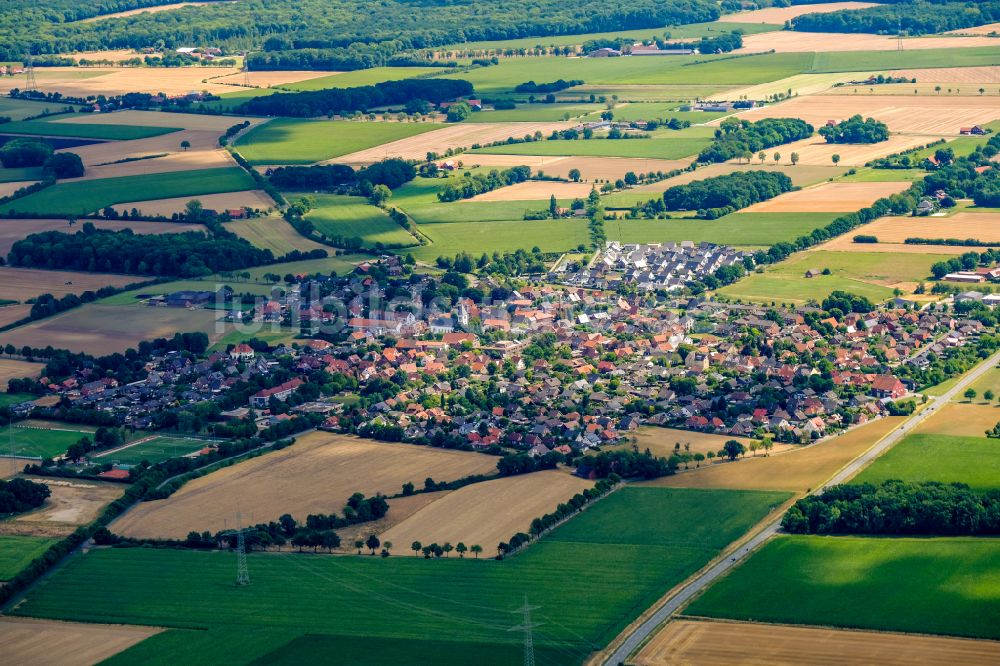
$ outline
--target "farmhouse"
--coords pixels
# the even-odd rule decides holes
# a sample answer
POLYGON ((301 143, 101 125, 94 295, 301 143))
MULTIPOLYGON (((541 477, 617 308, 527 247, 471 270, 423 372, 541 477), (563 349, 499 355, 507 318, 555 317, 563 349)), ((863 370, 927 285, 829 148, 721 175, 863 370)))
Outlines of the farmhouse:
POLYGON ((656 45, 647 45, 637 44, 632 46, 629 55, 636 56, 658 56, 681 55, 691 55, 698 52, 693 49, 685 49, 681 48, 675 49, 661 49, 656 45))
POLYGON ((304 383, 302 379, 298 378, 293 379, 269 389, 262 390, 250 396, 250 406, 259 409, 265 409, 269 406, 269 401, 272 397, 283 402, 300 386, 304 383))
POLYGON ((249 360, 254 359, 255 353, 252 347, 242 342, 230 351, 230 357, 236 360, 249 360))
POLYGON ((899 379, 891 375, 878 375, 873 379, 871 389, 872 395, 881 398, 897 399, 906 394, 906 388, 899 379))
POLYGON ((603 47, 592 51, 587 54, 587 57, 597 58, 614 57, 618 57, 622 55, 621 51, 607 47, 603 47))
POLYGON ((975 272, 965 272, 961 271, 947 274, 942 279, 946 281, 964 283, 981 283, 986 281, 986 276, 975 272))

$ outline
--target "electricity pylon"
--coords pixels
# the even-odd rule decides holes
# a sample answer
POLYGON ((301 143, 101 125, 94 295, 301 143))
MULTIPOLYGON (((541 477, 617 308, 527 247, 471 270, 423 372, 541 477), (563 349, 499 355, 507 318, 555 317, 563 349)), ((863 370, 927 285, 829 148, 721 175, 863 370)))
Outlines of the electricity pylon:
POLYGON ((235 535, 237 542, 236 550, 237 552, 237 570, 235 584, 237 587, 250 585, 250 579, 247 564, 246 555, 245 534, 248 530, 241 527, 241 516, 238 510, 236 515, 237 529, 222 532, 219 536, 228 536, 235 535))
POLYGON ((37 91, 37 84, 33 64, 33 56, 28 53, 25 64, 26 81, 24 91, 27 92, 33 92, 37 91))
POLYGON ((509 631, 524 631, 524 662, 525 666, 534 666, 535 662, 534 658, 533 639, 532 630, 537 627, 542 623, 532 623, 531 618, 531 611, 540 607, 528 605, 527 593, 525 594, 523 607, 511 612, 522 613, 523 620, 522 624, 511 628, 509 631))

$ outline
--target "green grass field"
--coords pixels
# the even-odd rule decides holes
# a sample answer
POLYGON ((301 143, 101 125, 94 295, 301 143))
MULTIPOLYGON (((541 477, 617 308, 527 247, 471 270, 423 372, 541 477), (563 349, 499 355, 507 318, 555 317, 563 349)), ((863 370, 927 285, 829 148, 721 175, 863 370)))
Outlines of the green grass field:
POLYGON ((32 458, 49 458, 64 454, 69 446, 75 443, 81 438, 92 434, 95 429, 73 424, 52 423, 45 423, 46 428, 32 427, 23 423, 0 427, 0 441, 8 451, 13 448, 17 456, 32 458), (13 445, 7 446, 11 439, 11 432, 13 432, 13 445))
POLYGON ((997 440, 984 437, 966 437, 924 434, 911 434, 877 459, 855 478, 854 482, 870 482, 877 483, 889 479, 898 479, 915 482, 930 481, 965 483, 976 489, 987 489, 1000 488, 1000 460, 996 456, 998 445, 997 440))
POLYGON ((995 610, 1000 604, 1000 571, 995 564, 1000 556, 1000 539, 980 538, 946 538, 936 539, 781 536, 772 539, 755 555, 696 599, 684 612, 693 615, 759 621, 965 636, 998 639, 1000 635, 995 610))
POLYGON ((373 247, 377 243, 388 245, 414 245, 418 243, 412 235, 396 223, 381 209, 371 205, 362 197, 331 195, 314 195, 315 203, 307 218, 322 233, 331 237, 358 237, 362 239, 365 247, 373 247))
POLYGON ((511 110, 505 110, 485 111, 471 114, 466 122, 476 123, 501 122, 536 122, 561 121, 567 116, 571 119, 598 113, 605 108, 604 105, 596 104, 556 103, 552 104, 534 104, 524 103, 511 110))
POLYGON ((120 655, 119 662, 217 663, 220 653, 230 662, 270 661, 311 652, 306 641, 327 646, 339 635, 338 649, 354 650, 355 639, 371 646, 363 664, 397 663, 400 641, 409 642, 405 663, 457 663, 446 657, 463 648, 442 642, 466 642, 470 654, 481 654, 482 646, 498 644, 517 661, 520 634, 507 631, 520 620, 513 612, 528 598, 536 622, 535 641, 547 664, 581 663, 589 652, 603 646, 662 593, 704 565, 729 541, 745 532, 788 495, 779 493, 627 488, 598 503, 516 557, 503 562, 452 557, 435 561, 414 557, 399 543, 392 558, 274 553, 249 555, 248 561, 252 584, 247 589, 233 586, 235 558, 232 553, 134 549, 99 549, 74 559, 35 590, 17 610, 18 615, 208 630, 165 632, 120 655), (639 526, 622 533, 622 523, 639 526), (394 639, 383 647, 381 638, 394 639))
POLYGON ((674 56, 667 58, 603 58, 599 59, 579 58, 531 57, 502 60, 499 65, 469 71, 447 74, 442 77, 469 80, 475 87, 478 94, 489 95, 512 91, 517 84, 540 78, 538 72, 545 71, 545 80, 581 80, 588 85, 656 85, 679 84, 718 85, 722 84, 749 85, 771 81, 807 71, 814 66, 812 53, 779 53, 737 57, 708 55, 674 56))
POLYGON ((673 136, 666 134, 659 134, 653 138, 620 140, 604 139, 592 139, 541 141, 495 146, 470 151, 470 155, 476 153, 491 154, 557 156, 618 157, 661 159, 677 159, 692 157, 712 142, 710 137, 696 134, 710 134, 710 128, 690 128, 690 130, 672 132, 673 136))
POLYGON ((201 107, 214 110, 226 112, 245 102, 257 97, 267 96, 284 92, 275 88, 244 88, 234 87, 232 92, 221 93, 219 100, 214 100, 205 102, 201 102, 201 107))
POLYGON ((100 179, 87 181, 63 182, 5 204, 5 210, 36 215, 82 215, 96 212, 107 206, 141 200, 203 195, 256 189, 255 181, 242 169, 235 166, 215 169, 207 169, 100 179))
POLYGON ((374 85, 386 81, 407 79, 442 71, 439 67, 376 67, 331 75, 278 86, 279 88, 294 91, 310 91, 334 88, 343 88, 374 85))
POLYGON ((8 117, 15 121, 19 121, 29 117, 36 116, 46 112, 51 113, 61 112, 67 105, 56 102, 39 101, 18 99, 3 96, 0 100, 0 116, 8 117))
MULTIPOLYGON (((8 122, 0 127, 0 133, 7 134, 42 135, 49 136, 117 140, 130 140, 151 137, 181 131, 182 128, 135 126, 92 123, 69 123, 38 120, 8 122)), ((63 115, 58 118, 69 117, 63 115)))
POLYGON ((275 346, 281 344, 291 344, 295 341, 297 333, 290 328, 268 326, 260 330, 253 332, 240 331, 235 329, 227 333, 210 347, 210 351, 226 351, 229 344, 236 345, 254 338, 275 346))
POLYGON ((652 102, 648 103, 636 102, 637 103, 619 104, 613 109, 614 119, 618 121, 625 121, 648 120, 662 118, 666 119, 675 118, 679 120, 686 120, 694 124, 701 124, 728 115, 720 112, 685 111, 677 110, 678 104, 671 102, 652 102))
POLYGON ((35 400, 38 396, 26 393, 0 393, 0 407, 5 407, 27 401, 35 400))
MULTIPOLYGON (((525 211, 547 210, 548 200, 527 200, 523 201, 460 201, 444 203, 415 204, 406 206, 405 210, 419 224, 436 224, 470 222, 509 221, 522 221, 525 211)), ((571 200, 558 200, 559 205, 568 206, 571 200)))
POLYGON ((0 168, 0 183, 24 181, 37 180, 41 180, 44 170, 40 167, 24 167, 22 168, 0 168))
POLYGON ((886 51, 822 52, 808 55, 814 59, 808 73, 871 71, 896 69, 962 67, 996 65, 1000 64, 1000 51, 994 46, 969 48, 886 51))
POLYGON ((237 150, 252 164, 308 164, 333 158, 437 129, 443 125, 427 123, 364 122, 288 119, 280 118, 259 126, 246 134, 237 143, 237 150))
POLYGON ((0 535, 0 581, 10 580, 34 559, 44 553, 52 545, 59 539, 41 537, 0 535))
POLYGON ((769 246, 781 241, 790 241, 832 221, 839 214, 827 213, 736 213, 714 220, 689 219, 615 220, 607 219, 604 224, 606 234, 609 240, 618 240, 628 243, 646 243, 689 240, 696 242, 706 241, 741 246, 769 246))
MULTIPOLYGON (((876 302, 892 298, 893 284, 917 282, 928 278, 932 263, 948 259, 945 255, 923 254, 895 254, 856 252, 814 251, 797 254, 784 261, 766 268, 763 273, 757 273, 717 291, 730 299, 739 299, 757 302, 787 302, 800 304, 810 300, 820 301, 836 289, 867 297, 876 302), (829 267, 831 275, 804 278, 805 271, 815 268, 821 270, 829 267)), ((851 233, 863 233, 863 228, 851 233)))
POLYGON ((638 41, 661 37, 668 31, 672 39, 693 39, 739 29, 745 34, 754 34, 778 30, 780 26, 754 23, 732 23, 706 22, 666 27, 612 32, 589 33, 570 35, 558 35, 505 40, 480 41, 451 44, 440 48, 443 50, 483 50, 533 48, 537 47, 582 45, 586 41, 596 39, 614 39, 619 37, 633 39, 638 41))
POLYGON ((835 179, 839 182, 895 182, 906 181, 910 182, 919 180, 926 176, 926 172, 920 169, 875 169, 862 167, 856 170, 855 174, 844 175, 835 179))
POLYGON ((125 465, 136 465, 143 461, 154 464, 170 458, 181 456, 198 451, 212 443, 205 440, 170 436, 155 436, 151 439, 105 455, 93 456, 92 461, 96 463, 111 463, 125 465))
POLYGON ((431 244, 405 251, 419 260, 432 261, 440 256, 452 257, 459 252, 468 252, 478 257, 484 252, 513 252, 519 249, 530 249, 537 246, 544 252, 560 252, 589 244, 589 232, 587 220, 575 219, 533 221, 517 220, 478 222, 457 222, 420 225, 420 230, 432 240, 431 244))

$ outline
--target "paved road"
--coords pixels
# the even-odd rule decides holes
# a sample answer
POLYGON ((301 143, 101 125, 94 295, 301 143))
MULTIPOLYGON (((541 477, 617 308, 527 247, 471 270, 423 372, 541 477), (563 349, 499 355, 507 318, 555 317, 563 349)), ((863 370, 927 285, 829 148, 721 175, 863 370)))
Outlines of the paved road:
MULTIPOLYGON (((616 666, 623 663, 657 628, 702 590, 737 565, 779 530, 781 516, 777 515, 756 535, 693 580, 668 599, 643 623, 603 662, 605 666, 616 666)), ((922 422, 1000 362, 1000 352, 997 352, 965 375, 946 393, 930 400, 923 410, 844 467, 813 493, 819 492, 827 487, 845 482, 899 441, 922 422)))

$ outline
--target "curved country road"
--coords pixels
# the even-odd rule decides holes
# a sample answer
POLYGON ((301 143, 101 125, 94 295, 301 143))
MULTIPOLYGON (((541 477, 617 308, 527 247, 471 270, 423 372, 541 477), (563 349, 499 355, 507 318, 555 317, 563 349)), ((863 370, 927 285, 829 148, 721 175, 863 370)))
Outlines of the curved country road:
MULTIPOLYGON (((633 652, 672 615, 711 583, 737 565, 777 532, 782 515, 777 515, 758 533, 740 546, 738 552, 731 552, 681 588, 661 605, 647 620, 640 625, 603 661, 603 666, 617 666, 624 663, 633 652)), ((901 427, 890 433, 848 464, 813 492, 820 492, 827 487, 845 482, 894 445, 917 426, 1000 362, 1000 352, 997 352, 964 375, 953 387, 940 396, 931 399, 924 409, 905 422, 901 427)))

